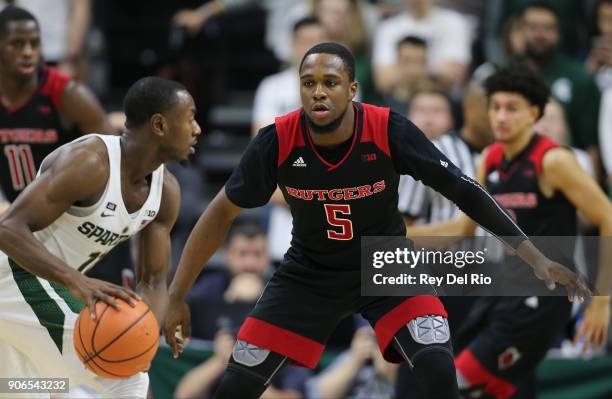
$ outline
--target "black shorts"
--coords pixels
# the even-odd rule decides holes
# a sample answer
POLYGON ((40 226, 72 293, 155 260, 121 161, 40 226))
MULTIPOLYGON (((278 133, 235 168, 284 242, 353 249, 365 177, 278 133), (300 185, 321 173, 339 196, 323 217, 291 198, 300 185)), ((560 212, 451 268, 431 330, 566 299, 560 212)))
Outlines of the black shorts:
POLYGON ((479 298, 472 308, 465 322, 455 336, 455 344, 459 352, 455 362, 457 368, 471 384, 484 386, 485 392, 499 398, 507 398, 513 395, 519 385, 532 375, 543 358, 567 325, 571 314, 571 304, 566 297, 485 297, 479 298))
POLYGON ((374 328, 381 351, 388 361, 400 363, 405 360, 390 344, 397 331, 414 318, 425 315, 439 315, 447 317, 446 311, 437 297, 426 296, 416 297, 361 297, 360 270, 334 270, 320 266, 305 266, 286 258, 268 283, 255 307, 238 332, 237 338, 288 357, 296 364, 312 368, 316 367, 328 339, 338 324, 344 317, 357 313, 362 314, 374 328))

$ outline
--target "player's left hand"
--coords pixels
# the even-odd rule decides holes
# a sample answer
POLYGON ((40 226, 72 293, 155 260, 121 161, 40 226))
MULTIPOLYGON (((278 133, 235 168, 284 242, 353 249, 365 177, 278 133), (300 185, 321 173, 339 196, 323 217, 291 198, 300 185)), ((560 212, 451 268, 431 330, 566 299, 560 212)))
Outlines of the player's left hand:
POLYGON ((573 301, 574 296, 577 296, 580 302, 583 302, 585 296, 592 296, 592 292, 586 285, 582 279, 569 269, 561 264, 548 259, 537 263, 534 267, 534 273, 539 279, 543 280, 548 289, 553 290, 556 288, 556 283, 564 285, 568 292, 568 300, 573 301))
POLYGON ((590 348, 594 350, 602 346, 606 345, 607 341, 610 318, 610 296, 596 296, 591 298, 591 301, 585 310, 583 322, 576 334, 573 341, 574 346, 578 344, 584 339, 581 352, 582 356, 590 348))

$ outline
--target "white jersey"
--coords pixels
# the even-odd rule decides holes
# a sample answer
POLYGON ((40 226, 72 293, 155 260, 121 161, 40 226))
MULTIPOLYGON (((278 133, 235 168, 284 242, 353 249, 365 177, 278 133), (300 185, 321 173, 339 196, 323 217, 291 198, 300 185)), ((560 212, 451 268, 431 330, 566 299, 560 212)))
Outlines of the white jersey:
POLYGON ((110 173, 104 192, 96 204, 86 207, 72 206, 61 216, 50 225, 44 229, 34 234, 48 251, 61 259, 68 265, 82 272, 89 270, 100 259, 115 246, 138 232, 154 219, 159 210, 162 195, 164 166, 162 165, 154 171, 151 178, 149 195, 140 210, 130 214, 127 210, 123 201, 121 190, 121 160, 120 137, 94 134, 80 137, 75 142, 91 137, 97 137, 104 142, 108 150, 110 173))

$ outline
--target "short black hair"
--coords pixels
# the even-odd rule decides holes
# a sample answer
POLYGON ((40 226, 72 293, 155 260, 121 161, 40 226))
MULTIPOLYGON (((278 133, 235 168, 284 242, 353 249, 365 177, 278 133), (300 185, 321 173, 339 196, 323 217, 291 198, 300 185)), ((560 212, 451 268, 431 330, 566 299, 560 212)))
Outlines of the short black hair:
POLYGON ((226 239, 225 244, 227 247, 237 236, 243 236, 251 240, 261 236, 265 237, 265 232, 259 223, 254 221, 248 220, 246 221, 238 221, 231 227, 226 239))
POLYGON ((550 92, 549 88, 540 76, 532 69, 525 65, 516 65, 500 70, 486 79, 484 85, 488 99, 497 92, 507 92, 516 93, 524 97, 530 104, 538 107, 539 111, 539 118, 543 115, 545 106, 549 100, 550 92))
POLYGON ((355 60, 351 52, 345 47, 340 44, 332 42, 327 42, 325 43, 321 43, 314 46, 306 52, 300 63, 299 70, 301 72, 304 61, 309 55, 316 54, 328 54, 335 55, 342 59, 346 71, 350 82, 355 82, 355 60))
POLYGON ((150 76, 138 80, 129 88, 124 100, 123 107, 126 117, 126 126, 139 127, 148 122, 153 114, 166 112, 178 102, 176 92, 186 90, 185 86, 177 82, 157 77, 150 76))
POLYGON ((545 0, 538 0, 529 2, 522 7, 519 13, 521 18, 525 16, 526 12, 532 9, 544 9, 554 14, 558 23, 560 22, 560 15, 559 11, 552 2, 545 0))
POLYGON ((320 23, 319 19, 314 16, 310 15, 312 16, 307 16, 302 18, 295 22, 293 26, 293 30, 292 31, 294 36, 297 32, 297 31, 303 27, 313 25, 319 25, 320 27, 320 23))
POLYGON ((398 51, 403 45, 407 44, 416 46, 421 47, 425 49, 427 49, 427 43, 423 38, 416 36, 412 35, 408 35, 403 38, 398 42, 397 47, 398 51))
POLYGON ((34 21, 40 29, 39 23, 35 16, 28 11, 22 8, 11 5, 7 5, 0 13, 0 40, 5 38, 8 28, 8 23, 15 21, 34 21))

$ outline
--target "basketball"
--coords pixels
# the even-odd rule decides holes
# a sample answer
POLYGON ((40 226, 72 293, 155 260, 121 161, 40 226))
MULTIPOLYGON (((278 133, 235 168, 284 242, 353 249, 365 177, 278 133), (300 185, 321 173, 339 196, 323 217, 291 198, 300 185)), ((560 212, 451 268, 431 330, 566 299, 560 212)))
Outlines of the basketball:
POLYGON ((139 372, 148 370, 152 359, 157 351, 159 340, 159 329, 157 321, 149 306, 144 301, 137 301, 135 308, 119 298, 114 298, 120 306, 118 310, 101 301, 96 302, 96 312, 97 320, 91 320, 88 307, 82 309, 76 321, 73 335, 76 352, 85 366, 99 376, 108 379, 118 379, 127 378, 139 372))

